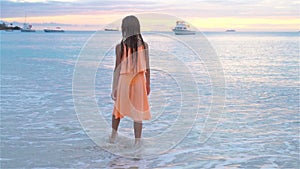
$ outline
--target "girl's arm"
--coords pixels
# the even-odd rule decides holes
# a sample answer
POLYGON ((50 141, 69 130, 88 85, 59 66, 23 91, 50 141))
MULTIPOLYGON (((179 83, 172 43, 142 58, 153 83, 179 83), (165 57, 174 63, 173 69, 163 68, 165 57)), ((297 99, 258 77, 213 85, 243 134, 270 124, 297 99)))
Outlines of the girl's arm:
POLYGON ((150 93, 150 72, 149 57, 149 50, 148 45, 149 44, 145 43, 145 49, 146 65, 146 83, 147 95, 151 94, 150 93))
POLYGON ((116 47, 115 51, 116 53, 116 59, 114 72, 113 77, 112 89, 112 93, 111 96, 113 100, 116 100, 117 93, 117 89, 118 83, 120 72, 120 66, 119 66, 121 62, 121 46, 119 43, 116 47))

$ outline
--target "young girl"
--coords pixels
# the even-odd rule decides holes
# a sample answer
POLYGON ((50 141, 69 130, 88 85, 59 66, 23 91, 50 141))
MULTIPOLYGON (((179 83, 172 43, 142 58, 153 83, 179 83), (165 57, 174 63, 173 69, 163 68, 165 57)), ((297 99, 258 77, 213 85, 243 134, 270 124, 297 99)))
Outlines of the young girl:
POLYGON ((117 132, 119 124, 121 118, 127 116, 134 120, 134 124, 135 144, 139 144, 142 132, 142 120, 149 120, 151 117, 150 113, 148 100, 147 96, 150 92, 150 74, 149 61, 148 46, 146 42, 144 42, 142 36, 140 32, 140 25, 138 19, 134 16, 126 16, 122 21, 122 34, 123 38, 121 42, 116 47, 116 60, 113 78, 112 93, 112 99, 115 101, 112 118, 112 131, 110 139, 111 142, 114 142, 117 132))

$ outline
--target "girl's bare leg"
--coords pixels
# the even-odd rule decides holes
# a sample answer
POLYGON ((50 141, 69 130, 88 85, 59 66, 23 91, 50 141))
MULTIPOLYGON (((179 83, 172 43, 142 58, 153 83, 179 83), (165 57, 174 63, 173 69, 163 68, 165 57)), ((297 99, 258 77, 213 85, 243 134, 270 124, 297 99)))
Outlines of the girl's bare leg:
POLYGON ((135 121, 134 124, 134 130, 135 138, 135 142, 136 146, 138 144, 140 144, 141 137, 142 131, 142 121, 139 122, 135 121))
POLYGON ((112 131, 110 139, 110 142, 113 143, 116 137, 118 128, 120 122, 120 118, 117 118, 117 120, 113 114, 112 116, 112 131))

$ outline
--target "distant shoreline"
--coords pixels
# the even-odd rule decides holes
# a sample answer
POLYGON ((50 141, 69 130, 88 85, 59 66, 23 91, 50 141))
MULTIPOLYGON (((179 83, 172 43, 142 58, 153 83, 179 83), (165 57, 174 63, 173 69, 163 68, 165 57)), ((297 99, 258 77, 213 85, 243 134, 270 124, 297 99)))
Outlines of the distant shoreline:
MULTIPOLYGON (((300 33, 299 31, 238 31, 234 32, 218 31, 197 31, 195 32, 202 33, 221 33, 234 35, 235 34, 252 33, 300 33)), ((114 31, 96 30, 65 30, 65 32, 98 32, 115 33, 121 33, 121 31, 114 31)), ((3 31, 12 30, 16 32, 20 32, 21 28, 16 26, 14 27, 0 28, 0 31, 3 31)), ((171 31, 141 31, 145 33, 149 32, 153 32, 170 33, 174 33, 171 31)), ((36 32, 44 32, 44 30, 40 29, 42 30, 36 30, 36 32)))

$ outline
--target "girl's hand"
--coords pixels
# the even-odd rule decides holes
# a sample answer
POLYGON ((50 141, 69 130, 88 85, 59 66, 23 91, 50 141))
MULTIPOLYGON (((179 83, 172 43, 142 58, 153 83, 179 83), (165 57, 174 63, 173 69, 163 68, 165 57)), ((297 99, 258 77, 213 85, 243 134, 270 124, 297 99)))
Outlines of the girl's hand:
POLYGON ((117 90, 115 89, 114 89, 111 94, 111 96, 112 100, 116 101, 117 94, 117 90))
POLYGON ((147 95, 151 94, 150 93, 150 85, 146 85, 147 95))

